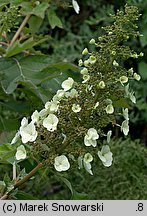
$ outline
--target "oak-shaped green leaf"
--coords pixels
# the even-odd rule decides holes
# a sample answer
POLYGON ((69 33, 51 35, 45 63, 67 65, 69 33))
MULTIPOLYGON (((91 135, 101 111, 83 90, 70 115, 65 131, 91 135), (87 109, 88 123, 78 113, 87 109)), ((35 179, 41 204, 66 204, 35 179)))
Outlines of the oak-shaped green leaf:
POLYGON ((60 18, 56 15, 55 11, 54 11, 50 9, 49 11, 48 9, 48 19, 50 24, 53 30, 57 25, 57 27, 62 28, 63 28, 62 22, 61 22, 60 18))
POLYGON ((25 42, 21 43, 17 40, 18 41, 15 41, 13 45, 8 47, 6 51, 5 57, 10 57, 20 53, 24 51, 25 50, 31 49, 33 47, 39 44, 44 42, 45 41, 49 39, 49 37, 45 37, 37 40, 36 41, 34 37, 30 37, 32 38, 27 39, 25 42))
POLYGON ((8 163, 8 161, 7 160, 12 157, 14 157, 15 153, 15 148, 14 150, 13 146, 8 143, 0 145, 0 163, 8 163))
POLYGON ((51 89, 51 93, 56 91, 57 89, 51 84, 50 86, 50 82, 56 83, 56 80, 58 84, 58 88, 61 88, 61 83, 68 75, 68 71, 72 71, 73 75, 76 73, 73 73, 79 70, 75 65, 68 63, 59 63, 55 64, 50 57, 43 55, 38 56, 33 55, 35 56, 30 56, 19 58, 0 58, 0 71, 3 75, 3 79, 1 82, 2 87, 5 92, 5 93, 10 94, 14 92, 18 85, 19 84, 21 84, 25 86, 44 102, 43 96, 42 94, 44 90, 50 91, 51 89), (46 83, 45 85, 43 84, 46 83))

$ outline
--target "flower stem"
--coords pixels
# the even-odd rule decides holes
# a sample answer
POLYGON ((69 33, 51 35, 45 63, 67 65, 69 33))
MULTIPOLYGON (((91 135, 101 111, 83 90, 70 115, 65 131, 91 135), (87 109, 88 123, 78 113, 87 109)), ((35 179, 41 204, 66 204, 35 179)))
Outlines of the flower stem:
POLYGON ((39 163, 31 172, 22 179, 17 181, 14 185, 13 189, 9 192, 6 192, 0 199, 1 200, 6 200, 12 191, 13 190, 17 188, 23 184, 28 180, 42 167, 43 167, 43 164, 41 163, 39 163))
POLYGON ((25 18, 21 24, 19 28, 12 39, 10 43, 10 46, 12 46, 15 41, 16 41, 22 30, 28 21, 31 15, 32 14, 28 14, 25 18))

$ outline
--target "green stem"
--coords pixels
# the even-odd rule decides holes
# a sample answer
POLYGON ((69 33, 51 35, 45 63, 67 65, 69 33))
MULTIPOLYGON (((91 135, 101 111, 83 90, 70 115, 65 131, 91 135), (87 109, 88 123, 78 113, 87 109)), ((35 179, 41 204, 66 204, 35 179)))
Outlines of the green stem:
POLYGON ((31 15, 32 14, 28 14, 25 18, 17 31, 12 39, 10 43, 10 46, 12 46, 15 41, 16 41, 22 30, 28 21, 31 15))
POLYGON ((41 163, 39 163, 31 172, 22 179, 16 182, 14 185, 13 189, 10 191, 5 193, 0 199, 1 200, 6 200, 12 191, 13 190, 17 188, 23 184, 31 178, 42 166, 43 168, 43 164, 41 163))

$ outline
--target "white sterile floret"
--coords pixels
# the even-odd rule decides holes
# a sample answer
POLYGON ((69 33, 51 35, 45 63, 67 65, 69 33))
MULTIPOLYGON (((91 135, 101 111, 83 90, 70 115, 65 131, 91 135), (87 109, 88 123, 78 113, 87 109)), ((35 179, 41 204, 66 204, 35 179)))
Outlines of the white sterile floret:
POLYGON ((82 83, 87 83, 85 82, 89 81, 90 77, 90 75, 86 74, 83 75, 83 79, 82 83))
POLYGON ((98 156, 102 162, 104 166, 108 167, 112 165, 113 156, 112 158, 113 155, 111 151, 110 150, 109 146, 107 145, 106 145, 102 147, 101 151, 98 151, 98 156))
POLYGON ((134 72, 133 76, 135 80, 139 81, 141 78, 139 74, 135 73, 134 72))
POLYGON ((96 129, 92 128, 90 128, 84 138, 84 144, 87 146, 91 146, 96 147, 97 143, 97 141, 96 141, 99 137, 98 133, 97 133, 96 129))
POLYGON ((89 52, 87 48, 86 48, 82 51, 82 55, 87 55, 89 52))
POLYGON ((129 97, 132 102, 135 103, 136 103, 136 97, 134 96, 134 92, 133 91, 129 93, 129 97))
POLYGON ((22 145, 21 145, 18 147, 17 148, 16 155, 15 153, 16 160, 22 160, 26 158, 26 151, 24 146, 22 145))
POLYGON ((59 101, 63 98, 64 98, 66 92, 65 91, 61 89, 62 90, 58 90, 57 92, 53 97, 53 101, 59 101))
POLYGON ((128 82, 128 77, 126 76, 121 76, 119 79, 120 82, 123 86, 123 84, 128 82))
POLYGON ((107 133, 107 143, 111 142, 110 141, 111 135, 112 135, 112 131, 110 129, 107 133))
POLYGON ((124 134, 125 135, 127 136, 129 132, 129 121, 128 120, 124 120, 122 123, 121 128, 121 130, 124 134))
POLYGON ((76 113, 80 112, 81 110, 81 108, 79 104, 73 104, 72 107, 72 111, 76 113))
POLYGON ((46 109, 42 109, 39 113, 40 118, 43 119, 48 115, 48 110, 46 109))
POLYGON ((67 157, 64 155, 59 155, 61 156, 57 156, 55 159, 54 164, 55 169, 60 172, 63 171, 65 171, 69 169, 70 168, 70 164, 67 157))
POLYGON ((125 87, 125 92, 127 97, 131 99, 130 100, 134 103, 136 103, 136 99, 134 95, 134 92, 132 90, 130 93, 129 89, 129 85, 128 83, 125 87))
POLYGON ((28 124, 27 125, 28 121, 28 119, 26 122, 26 118, 23 118, 22 123, 21 121, 21 126, 19 132, 20 130, 20 133, 22 140, 23 143, 32 142, 36 140, 38 134, 36 130, 35 126, 33 122, 31 122, 28 124))
POLYGON ((96 57, 94 56, 90 56, 89 61, 90 64, 94 64, 96 61, 96 57))
POLYGON ((56 130, 57 129, 57 125, 59 121, 57 117, 53 114, 49 114, 48 117, 46 117, 43 121, 43 125, 46 129, 47 128, 48 131, 52 131, 51 132, 56 130))
POLYGON ((99 83, 99 87, 102 89, 105 88, 105 84, 104 81, 100 81, 99 83))
POLYGON ((40 115, 38 111, 36 110, 35 110, 32 115, 31 118, 33 123, 38 123, 39 121, 40 115))
POLYGON ((89 174, 93 175, 91 168, 91 164, 84 161, 83 162, 84 167, 89 174))
POLYGON ((20 137, 20 132, 18 131, 15 135, 11 142, 11 144, 15 144, 19 139, 20 137))
POLYGON ((49 102, 46 102, 45 107, 45 109, 49 110, 49 112, 57 112, 58 111, 59 103, 58 101, 53 101, 49 102))
POLYGON ((106 109, 105 109, 107 114, 112 114, 114 111, 113 105, 112 104, 108 104, 110 105, 107 105, 106 109))
POLYGON ((62 82, 62 88, 65 90, 63 91, 67 91, 71 89, 74 83, 74 81, 70 76, 68 79, 62 82))
POLYGON ((21 121, 21 127, 24 127, 28 125, 28 120, 25 116, 21 121))
POLYGON ((74 9, 77 14, 79 14, 80 8, 76 0, 72 0, 72 4, 74 9))
POLYGON ((73 98, 79 97, 77 96, 79 95, 77 90, 73 88, 73 89, 70 90, 72 91, 66 92, 65 96, 68 98, 68 97, 73 98))
POLYGON ((84 161, 85 163, 89 163, 93 161, 93 157, 90 153, 86 153, 84 156, 84 161))
POLYGON ((128 108, 123 109, 125 108, 122 109, 123 113, 123 117, 127 120, 129 120, 128 113, 128 108))

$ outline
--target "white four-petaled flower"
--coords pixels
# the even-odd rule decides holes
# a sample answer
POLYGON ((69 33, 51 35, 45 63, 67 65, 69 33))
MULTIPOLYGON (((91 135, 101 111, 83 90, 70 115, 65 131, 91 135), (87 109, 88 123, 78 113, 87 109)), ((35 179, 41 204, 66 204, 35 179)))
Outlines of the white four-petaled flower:
POLYGON ((101 151, 98 151, 98 156, 102 162, 104 166, 108 167, 112 165, 112 161, 113 159, 112 155, 113 155, 111 151, 110 150, 109 146, 107 145, 106 145, 102 147, 101 151))
POLYGON ((128 108, 123 109, 125 108, 122 109, 123 113, 123 117, 127 120, 129 120, 128 112, 128 108))
POLYGON ((58 121, 59 121, 57 117, 53 114, 49 114, 43 121, 43 125, 46 129, 47 128, 48 131, 52 131, 51 132, 56 130, 57 128, 58 121))
POLYGON ((124 134, 125 135, 127 136, 129 131, 129 121, 128 120, 124 120, 122 123, 121 128, 121 130, 124 134))
POLYGON ((92 128, 90 128, 84 138, 84 144, 87 146, 91 146, 96 147, 97 143, 97 141, 96 141, 99 137, 98 133, 97 133, 96 129, 92 128))
POLYGON ((24 117, 21 122, 21 126, 19 131, 21 136, 22 140, 23 143, 32 142, 36 140, 38 134, 35 127, 34 123, 31 121, 28 125, 28 120, 24 117))
POLYGON ((74 81, 70 76, 68 79, 62 82, 62 88, 65 90, 63 91, 67 91, 71 89, 74 83, 74 81))
POLYGON ((53 101, 49 102, 50 101, 46 102, 45 107, 45 109, 49 110, 49 112, 57 112, 59 106, 59 102, 57 101, 53 101))
POLYGON ((63 171, 65 171, 69 169, 70 168, 70 164, 67 157, 64 155, 59 155, 61 156, 57 156, 55 159, 54 164, 55 169, 60 172, 63 171))
POLYGON ((113 105, 112 104, 108 104, 110 105, 107 105, 106 109, 105 109, 107 114, 112 114, 114 111, 113 105))

